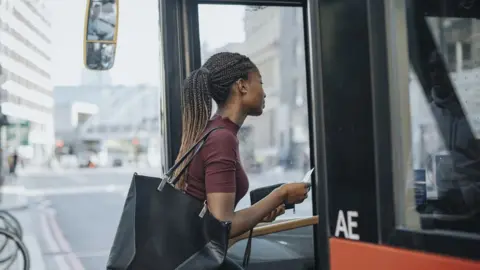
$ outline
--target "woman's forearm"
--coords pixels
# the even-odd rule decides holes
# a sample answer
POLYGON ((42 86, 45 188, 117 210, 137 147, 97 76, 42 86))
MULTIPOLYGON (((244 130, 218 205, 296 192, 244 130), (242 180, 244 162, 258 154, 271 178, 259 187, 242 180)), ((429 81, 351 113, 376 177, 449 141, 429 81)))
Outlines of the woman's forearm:
POLYGON ((231 238, 240 235, 245 232, 253 228, 265 218, 269 214, 280 205, 284 202, 286 195, 282 188, 277 188, 267 196, 263 199, 248 208, 235 212, 232 221, 232 225, 230 235, 231 238))

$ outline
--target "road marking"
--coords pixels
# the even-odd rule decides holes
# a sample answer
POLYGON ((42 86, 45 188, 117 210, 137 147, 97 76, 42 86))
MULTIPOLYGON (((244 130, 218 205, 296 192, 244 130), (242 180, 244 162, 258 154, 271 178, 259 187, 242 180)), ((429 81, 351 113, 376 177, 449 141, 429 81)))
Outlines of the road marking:
POLYGON ((129 189, 129 185, 115 185, 111 184, 109 185, 102 185, 80 186, 52 188, 28 189, 21 187, 5 187, 2 191, 7 194, 15 194, 29 196, 33 197, 36 196, 42 196, 61 195, 74 194, 97 193, 103 193, 122 192, 129 189))
POLYGON ((50 207, 45 213, 49 222, 52 234, 57 243, 62 251, 67 252, 66 257, 71 267, 71 270, 85 270, 85 269, 79 259, 72 250, 68 242, 63 234, 61 229, 55 217, 55 211, 50 207))
MULTIPOLYGON (((47 216, 43 211, 40 215, 40 228, 43 233, 42 234, 43 237, 46 243, 49 250, 48 252, 51 253, 58 253, 60 252, 60 248, 55 239, 49 227, 47 216)), ((53 256, 53 259, 55 263, 59 268, 60 269, 69 269, 69 266, 64 256, 53 256)), ((44 207, 41 206, 40 208, 42 211, 44 207)))
POLYGON ((117 189, 118 188, 114 185, 109 185, 105 187, 105 191, 109 192, 112 193, 110 192, 115 192, 117 189))

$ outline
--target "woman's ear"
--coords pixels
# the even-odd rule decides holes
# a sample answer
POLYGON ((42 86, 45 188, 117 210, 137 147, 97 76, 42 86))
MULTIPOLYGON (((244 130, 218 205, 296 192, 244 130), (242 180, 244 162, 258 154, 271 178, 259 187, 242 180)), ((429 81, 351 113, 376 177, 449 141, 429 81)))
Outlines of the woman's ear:
POLYGON ((247 94, 248 87, 248 83, 247 81, 243 79, 240 79, 236 81, 236 85, 238 90, 240 94, 244 95, 247 94))

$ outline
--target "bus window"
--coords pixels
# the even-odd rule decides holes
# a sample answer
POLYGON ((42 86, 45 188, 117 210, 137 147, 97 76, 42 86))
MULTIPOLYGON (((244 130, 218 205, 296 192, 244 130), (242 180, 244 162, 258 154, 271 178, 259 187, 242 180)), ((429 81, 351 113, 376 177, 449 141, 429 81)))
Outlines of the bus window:
MULTIPOLYGON (((199 22, 202 58, 202 63, 212 55, 222 51, 238 52, 249 56, 260 70, 266 95, 266 108, 260 117, 249 117, 243 125, 239 133, 241 159, 250 181, 250 190, 260 187, 284 182, 301 181, 302 177, 310 168, 310 159, 306 78, 302 8, 292 7, 225 5, 206 5, 199 5, 199 22)), ((288 211, 282 218, 294 218, 312 215, 311 194, 308 201, 296 206, 295 211, 288 211)), ((251 204, 249 196, 245 196, 237 208, 243 208, 251 204)), ((214 105, 213 114, 217 110, 214 105)))
MULTIPOLYGON (((199 12, 201 49, 202 53, 202 63, 212 55, 222 51, 238 52, 249 56, 260 70, 266 95, 265 110, 261 116, 247 118, 239 133, 241 159, 250 181, 250 190, 260 187, 285 182, 301 181, 302 177, 310 168, 310 154, 308 132, 308 117, 304 44, 302 21, 296 18, 302 15, 302 9, 298 7, 265 7, 233 5, 199 5, 199 12)), ((310 197, 307 202, 296 206, 295 213, 288 210, 284 217, 312 216, 312 206, 310 197)), ((238 207, 243 208, 251 204, 249 196, 245 196, 238 207)), ((214 105, 213 114, 217 110, 214 105)))
MULTIPOLYGON (((250 6, 236 5, 219 5, 201 4, 199 8, 199 23, 202 65, 212 54, 224 51, 236 52, 246 55, 256 64, 260 71, 266 96, 266 105, 262 116, 247 118, 239 132, 241 162, 248 174, 250 190, 279 183, 301 181, 304 175, 310 168, 310 151, 308 117, 304 33, 301 7, 250 6)), ((313 226, 305 226, 300 228, 298 224, 287 230, 282 230, 253 238, 250 265, 257 269, 314 269, 313 226)), ((311 191, 308 199, 293 210, 287 210, 285 214, 277 218, 277 222, 281 219, 294 219, 312 217, 311 191)), ((247 241, 243 240, 229 248, 229 257, 241 263, 247 241)), ((250 198, 247 194, 238 204, 237 210, 250 206, 250 198)), ((212 113, 216 112, 215 105, 212 113)))
POLYGON ((404 185, 405 194, 396 189, 400 209, 397 219, 400 224, 412 229, 431 230, 442 230, 476 234, 480 233, 480 96, 479 87, 480 81, 480 42, 479 33, 480 20, 471 18, 451 17, 423 16, 416 13, 418 17, 411 18, 415 25, 415 31, 409 29, 410 70, 409 75, 409 112, 404 112, 410 114, 410 132, 406 131, 405 137, 409 132, 411 136, 411 170, 405 175, 410 175, 404 185), (414 36, 416 41, 412 42, 414 36))

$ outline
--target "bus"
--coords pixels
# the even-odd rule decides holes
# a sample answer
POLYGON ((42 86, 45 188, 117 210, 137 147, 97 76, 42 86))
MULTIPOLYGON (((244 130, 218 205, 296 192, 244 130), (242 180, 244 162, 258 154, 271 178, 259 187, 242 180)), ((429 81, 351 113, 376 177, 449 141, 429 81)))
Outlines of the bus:
MULTIPOLYGON (((480 27, 480 2, 473 0, 355 0, 160 0, 158 4, 162 68, 161 119, 163 146, 162 164, 166 168, 173 166, 180 145, 181 129, 180 88, 189 72, 200 67, 208 56, 219 50, 244 53, 257 63, 266 81, 268 113, 261 116, 265 121, 249 123, 248 136, 256 146, 243 150, 254 158, 261 152, 263 156, 248 176, 253 178, 259 173, 296 177, 293 168, 277 165, 285 162, 304 171, 313 167, 311 204, 270 224, 261 224, 254 229, 249 269, 292 269, 355 270, 372 269, 471 270, 480 269, 480 147, 478 141, 475 98, 480 72, 480 46, 476 46, 480 27), (211 50, 204 44, 228 32, 221 29, 234 31, 230 42, 211 50), (233 23, 233 19, 221 14, 233 7, 242 7, 242 31, 233 23), (207 16, 214 23, 203 24, 207 16), (294 123, 305 123, 303 129, 294 123)), ((228 256, 241 264, 248 234, 233 239, 228 256)))

